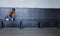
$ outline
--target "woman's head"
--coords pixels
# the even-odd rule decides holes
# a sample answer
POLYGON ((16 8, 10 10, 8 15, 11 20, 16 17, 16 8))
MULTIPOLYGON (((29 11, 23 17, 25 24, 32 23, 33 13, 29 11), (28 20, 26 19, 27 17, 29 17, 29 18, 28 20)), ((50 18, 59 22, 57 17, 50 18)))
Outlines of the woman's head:
POLYGON ((15 12, 15 8, 11 8, 13 9, 11 10, 15 12))

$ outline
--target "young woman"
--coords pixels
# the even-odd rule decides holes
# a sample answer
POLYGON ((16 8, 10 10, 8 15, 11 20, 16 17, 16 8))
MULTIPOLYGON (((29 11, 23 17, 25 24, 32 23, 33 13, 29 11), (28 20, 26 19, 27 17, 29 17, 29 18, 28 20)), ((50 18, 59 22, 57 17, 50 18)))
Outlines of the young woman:
POLYGON ((15 21, 16 17, 15 19, 15 12, 14 11, 10 11, 7 16, 6 16, 4 20, 7 21, 15 21))

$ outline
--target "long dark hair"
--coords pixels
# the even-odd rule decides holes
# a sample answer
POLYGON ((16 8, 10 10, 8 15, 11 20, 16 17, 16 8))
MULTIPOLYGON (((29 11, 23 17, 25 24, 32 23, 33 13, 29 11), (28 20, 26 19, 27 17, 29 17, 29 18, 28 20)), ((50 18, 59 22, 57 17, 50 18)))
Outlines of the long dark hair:
POLYGON ((12 13, 13 15, 14 13, 12 10, 9 15, 9 17, 12 17, 12 13))

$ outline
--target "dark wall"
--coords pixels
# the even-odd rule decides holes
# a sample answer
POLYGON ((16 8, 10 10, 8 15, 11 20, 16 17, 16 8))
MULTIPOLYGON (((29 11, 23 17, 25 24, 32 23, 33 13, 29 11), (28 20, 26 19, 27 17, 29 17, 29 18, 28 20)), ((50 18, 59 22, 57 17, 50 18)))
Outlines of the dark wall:
MULTIPOLYGON (((15 10, 16 14, 16 18, 19 19, 57 19, 57 12, 59 12, 59 9, 58 11, 55 9, 47 9, 35 8, 16 8, 16 12, 15 10)), ((11 10, 11 8, 0 8, 0 14, 1 16, 0 17, 4 18, 9 10, 11 10)), ((59 14, 58 15, 59 17, 59 14)))

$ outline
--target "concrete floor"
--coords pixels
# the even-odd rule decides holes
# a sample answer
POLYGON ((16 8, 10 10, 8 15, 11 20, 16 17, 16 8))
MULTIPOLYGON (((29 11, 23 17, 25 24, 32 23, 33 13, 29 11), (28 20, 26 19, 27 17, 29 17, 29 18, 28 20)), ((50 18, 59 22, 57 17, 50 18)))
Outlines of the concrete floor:
POLYGON ((0 29, 0 36, 60 36, 60 29, 54 28, 45 28, 41 29, 37 28, 26 28, 22 29, 16 28, 3 28, 5 29, 0 29))

